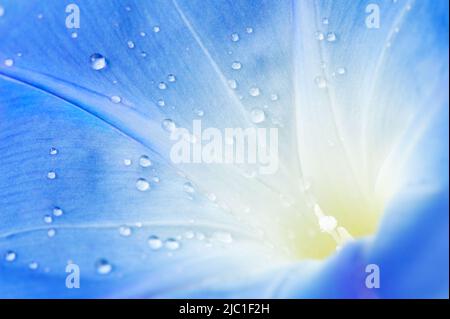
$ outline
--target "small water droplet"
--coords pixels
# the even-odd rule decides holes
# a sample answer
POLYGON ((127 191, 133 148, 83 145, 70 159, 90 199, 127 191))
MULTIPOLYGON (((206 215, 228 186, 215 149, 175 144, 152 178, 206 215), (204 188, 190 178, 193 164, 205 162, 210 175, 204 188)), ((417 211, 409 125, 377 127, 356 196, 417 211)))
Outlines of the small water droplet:
POLYGON ((107 65, 107 61, 105 57, 98 53, 95 53, 90 56, 91 69, 98 70, 104 69, 107 65))
POLYGON ((272 102, 273 101, 277 101, 279 98, 277 94, 271 94, 270 98, 272 102))
POLYGON ((119 229, 119 234, 124 237, 129 237, 132 233, 132 229, 130 227, 126 226, 120 226, 119 229))
POLYGON ((37 262, 33 261, 29 263, 28 266, 30 270, 37 270, 39 268, 39 264, 37 262))
POLYGON ((173 74, 169 74, 167 77, 168 82, 176 82, 176 76, 173 74))
POLYGON ((109 274, 112 270, 112 265, 105 259, 99 259, 96 263, 96 267, 97 273, 101 275, 105 275, 109 274))
POLYGON ((158 236, 153 235, 148 238, 147 242, 151 249, 156 250, 160 249, 162 246, 163 245, 162 242, 158 236))
POLYGON ((166 105, 164 100, 163 99, 159 99, 157 102, 158 106, 162 107, 166 105))
POLYGON ((147 55, 148 54, 144 51, 143 52, 142 50, 141 55, 144 59, 147 55))
POLYGON ((130 159, 124 159, 123 162, 125 166, 130 166, 132 164, 132 160, 130 159))
POLYGON ((152 178, 153 182, 158 183, 160 182, 160 178, 156 176, 152 178))
POLYGON ((58 207, 54 207, 56 208, 53 208, 53 214, 55 217, 59 217, 63 215, 63 213, 64 213, 62 209, 58 207))
POLYGON ((328 232, 332 231, 336 228, 337 224, 337 220, 332 216, 323 216, 319 218, 319 225, 322 232, 328 232))
POLYGON ((323 39, 325 38, 323 33, 319 31, 318 30, 315 34, 315 38, 319 41, 325 40, 323 39))
POLYGON ((5 257, 4 257, 7 262, 12 262, 17 259, 17 254, 13 251, 7 251, 5 255, 5 257))
POLYGON ((9 58, 4 60, 4 65, 8 67, 10 67, 14 65, 14 60, 9 58))
POLYGON ((234 42, 238 42, 240 38, 238 34, 239 33, 232 33, 231 36, 231 41, 234 42))
POLYGON ((110 100, 112 100, 110 101, 116 104, 121 103, 122 100, 120 96, 114 95, 115 96, 111 96, 110 100))
POLYGON ((246 30, 247 33, 250 34, 254 32, 252 31, 254 31, 252 27, 247 27, 246 30))
POLYGON ((140 191, 146 191, 150 188, 150 184, 149 183, 146 179, 142 178, 139 178, 136 182, 136 188, 140 191))
POLYGON ((128 48, 132 49, 135 48, 135 45, 133 41, 127 41, 127 44, 128 48))
POLYGON ((152 30, 154 30, 152 31, 156 33, 160 32, 160 27, 158 26, 154 26, 152 30))
POLYGON ((162 128, 168 132, 171 132, 175 130, 176 128, 176 126, 174 122, 170 119, 164 119, 162 123, 162 128))
POLYGON ((328 25, 329 23, 329 19, 326 17, 325 16, 322 20, 322 22, 324 25, 328 25))
POLYGON ((249 91, 249 94, 254 97, 256 97, 260 95, 260 89, 257 87, 251 87, 249 91))
POLYGON ((224 243, 228 244, 232 243, 233 239, 230 233, 224 232, 214 232, 212 236, 213 240, 215 240, 224 243))
POLYGON ((49 151, 49 154, 52 155, 56 155, 58 154, 58 150, 54 147, 51 147, 49 151))
POLYGON ((4 16, 5 10, 3 6, 0 6, 0 17, 4 16))
POLYGON ((141 167, 148 167, 152 165, 152 163, 148 156, 146 155, 142 155, 139 160, 139 163, 141 167))
POLYGON ((53 221, 53 220, 52 216, 48 215, 45 215, 44 218, 44 222, 48 224, 52 223, 53 221))
POLYGON ((142 31, 139 33, 141 37, 145 37, 146 35, 147 34, 143 31, 142 31))
POLYGON ((55 179, 56 177, 56 173, 53 171, 51 171, 47 173, 47 178, 51 180, 55 179))
POLYGON ((250 113, 251 117, 251 121, 256 124, 261 123, 264 121, 265 121, 265 112, 262 110, 258 108, 253 108, 250 113))
POLYGON ((240 70, 242 68, 242 64, 238 61, 234 61, 231 66, 232 69, 235 70, 240 70))
POLYGON ((194 112, 197 116, 202 117, 204 116, 204 111, 200 109, 195 109, 194 112))
POLYGON ((333 32, 329 32, 327 35, 327 41, 330 42, 335 42, 337 38, 335 33, 333 32))
POLYGON ((165 82, 161 82, 158 84, 158 88, 161 90, 163 90, 167 89, 167 84, 165 82))
POLYGON ((174 238, 170 238, 166 240, 164 244, 167 249, 172 250, 176 250, 180 247, 180 243, 174 238))
POLYGON ((337 74, 341 75, 345 75, 346 73, 346 69, 343 67, 339 67, 337 70, 337 74))
POLYGON ((75 39, 78 38, 78 33, 76 32, 72 32, 71 34, 71 38, 75 39))
POLYGON ((193 239, 195 235, 193 231, 187 231, 186 233, 185 231, 184 237, 187 239, 193 239))
POLYGON ((56 234, 56 230, 52 228, 53 229, 49 229, 47 232, 48 237, 51 238, 55 236, 56 234))

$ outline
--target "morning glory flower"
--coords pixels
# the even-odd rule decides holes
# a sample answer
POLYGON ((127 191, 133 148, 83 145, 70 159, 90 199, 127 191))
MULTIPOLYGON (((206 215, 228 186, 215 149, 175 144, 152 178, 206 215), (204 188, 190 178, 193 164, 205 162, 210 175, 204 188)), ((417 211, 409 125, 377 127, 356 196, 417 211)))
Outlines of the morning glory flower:
POLYGON ((385 0, 381 1, 284 0, 246 1, 93 1, 53 2, 0 0, 0 298, 106 298, 110 297, 257 298, 448 298, 448 151, 448 1, 385 0), (266 136, 269 142, 254 146, 261 162, 239 161, 225 154, 240 142, 226 133, 229 128, 255 131, 255 139, 266 136), (173 159, 175 145, 190 155, 173 159))

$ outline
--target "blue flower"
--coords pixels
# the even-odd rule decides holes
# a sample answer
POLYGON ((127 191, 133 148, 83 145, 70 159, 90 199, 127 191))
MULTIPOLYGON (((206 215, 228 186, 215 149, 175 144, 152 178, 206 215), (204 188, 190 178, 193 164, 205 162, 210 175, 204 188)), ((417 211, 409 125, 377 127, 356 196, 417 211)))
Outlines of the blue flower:
MULTIPOLYGON (((448 298, 449 261, 448 134, 448 1, 385 0, 381 1, 225 1, 178 0, 164 1, 52 1, 0 0, 0 298, 200 297, 205 298, 448 298), (278 133, 278 168, 274 174, 262 174, 252 164, 175 163, 170 155, 174 143, 170 133, 179 128, 192 132, 197 119, 206 128, 276 128, 278 133), (79 289, 76 283, 71 275, 79 275, 79 289)), ((196 135, 183 137, 196 144, 196 135)))

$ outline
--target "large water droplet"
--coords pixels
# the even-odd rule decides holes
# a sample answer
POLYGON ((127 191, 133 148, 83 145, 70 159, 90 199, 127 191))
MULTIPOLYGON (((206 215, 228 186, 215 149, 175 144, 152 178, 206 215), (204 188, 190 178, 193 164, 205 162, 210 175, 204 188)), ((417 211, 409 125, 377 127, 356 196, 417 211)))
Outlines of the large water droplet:
POLYGON ((250 113, 251 117, 251 121, 256 124, 261 123, 265 120, 265 112, 262 110, 258 108, 253 108, 250 113))
POLYGON ((109 274, 112 270, 112 265, 105 259, 99 259, 96 263, 96 267, 97 273, 101 275, 105 275, 109 274))
POLYGON ((98 70, 104 69, 107 65, 107 61, 105 57, 98 53, 95 53, 90 56, 91 69, 98 70))
POLYGON ((149 237, 147 242, 151 249, 156 250, 160 249, 162 246, 162 242, 158 236, 153 235, 149 237))
POLYGON ((7 251, 5 255, 5 257, 4 257, 7 262, 12 262, 17 259, 17 254, 13 251, 7 251))
POLYGON ((146 168, 144 167, 149 167, 153 164, 152 163, 148 156, 146 155, 142 155, 139 160, 139 164, 140 166, 146 168))
POLYGON ((142 178, 139 178, 136 182, 136 188, 140 191, 146 191, 150 188, 150 184, 149 183, 146 179, 142 178))

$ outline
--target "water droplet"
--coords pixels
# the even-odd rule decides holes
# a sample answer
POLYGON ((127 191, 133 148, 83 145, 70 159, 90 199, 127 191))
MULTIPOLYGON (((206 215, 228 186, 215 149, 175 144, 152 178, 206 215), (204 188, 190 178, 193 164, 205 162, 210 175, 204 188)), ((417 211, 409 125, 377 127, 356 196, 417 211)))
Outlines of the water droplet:
POLYGON ((163 99, 159 99, 157 102, 158 106, 162 107, 166 105, 164 100, 163 99))
POLYGON ((332 216, 323 216, 319 218, 319 225, 322 232, 328 232, 332 231, 336 228, 337 224, 337 220, 332 216))
POLYGON ((0 6, 0 17, 2 17, 4 15, 5 11, 5 10, 3 6, 0 6))
POLYGON ((133 41, 127 41, 127 44, 128 48, 132 49, 135 48, 135 45, 133 41))
POLYGON ((346 69, 343 67, 339 67, 337 70, 337 74, 341 75, 345 75, 346 73, 346 69))
POLYGON ((174 122, 170 119, 164 119, 162 123, 162 128, 168 132, 171 132, 175 130, 176 128, 176 126, 174 122))
POLYGON ((143 31, 142 31, 139 33, 141 37, 145 37, 146 35, 147 34, 143 31))
POLYGON ((238 33, 232 33, 231 36, 231 41, 236 42, 238 42, 240 38, 239 37, 238 33))
POLYGON ((43 18, 43 14, 41 13, 37 15, 38 20, 39 19, 42 19, 43 18))
POLYGON ((242 64, 240 62, 236 61, 234 61, 231 66, 232 69, 235 70, 240 70, 242 68, 242 64))
POLYGON ((197 116, 202 117, 204 116, 204 111, 200 109, 195 109, 194 112, 197 116))
POLYGON ((189 194, 193 194, 195 193, 195 189, 191 182, 186 182, 185 184, 184 182, 183 188, 185 192, 189 194))
POLYGON ((44 222, 48 224, 52 223, 53 221, 53 220, 52 216, 48 215, 45 215, 44 218, 44 222))
POLYGON ((152 30, 154 30, 152 31, 156 33, 160 32, 160 27, 158 26, 154 26, 152 30))
POLYGON ((119 234, 124 237, 129 237, 132 233, 132 229, 130 227, 126 226, 120 226, 119 229, 119 234))
POLYGON ((230 88, 234 90, 238 88, 237 87, 238 85, 236 80, 232 79, 230 80, 228 80, 228 84, 230 88))
POLYGON ((327 82, 323 77, 319 76, 315 78, 315 82, 318 87, 322 89, 327 87, 327 82))
POLYGON ((327 40, 328 42, 332 42, 336 41, 337 38, 335 33, 333 32, 329 32, 327 35, 327 40))
POLYGON ((52 155, 56 155, 58 154, 58 150, 54 147, 51 147, 49 151, 49 154, 52 155))
POLYGON ((156 176, 152 178, 153 182, 158 183, 160 182, 160 178, 156 176))
POLYGON ((48 237, 51 238, 55 236, 56 234, 56 230, 52 228, 53 229, 49 229, 47 232, 48 237))
POLYGON ((257 87, 251 87, 249 91, 249 94, 254 97, 256 97, 260 95, 260 89, 257 87))
POLYGON ((149 183, 146 179, 142 178, 139 178, 136 182, 136 188, 140 191, 146 191, 150 188, 150 184, 149 183))
POLYGON ((258 108, 253 108, 250 113, 251 117, 251 121, 256 124, 261 123, 265 120, 265 112, 262 110, 258 108))
POLYGON ((157 236, 153 235, 148 238, 147 242, 151 249, 156 250, 160 249, 162 246, 162 241, 157 236))
POLYGON ((97 273, 101 275, 105 275, 109 274, 112 270, 112 265, 105 259, 101 259, 96 262, 96 267, 97 273))
POLYGON ((277 94, 271 94, 270 98, 272 102, 273 101, 277 101, 279 98, 277 94))
POLYGON ((205 239, 205 235, 203 233, 199 232, 197 232, 196 235, 196 239, 201 241, 205 239))
POLYGON ((319 31, 318 30, 315 34, 316 39, 320 41, 324 40, 324 38, 325 38, 323 33, 319 31))
POLYGON ((120 103, 122 100, 120 96, 114 95, 115 96, 111 96, 110 100, 112 100, 110 101, 116 104, 120 103))
POLYGON ((72 32, 71 34, 71 38, 75 39, 78 38, 78 33, 76 32, 72 32))
POLYGON ((147 55, 148 54, 144 51, 143 52, 142 50, 141 55, 144 59, 147 55))
POLYGON ((325 16, 322 20, 322 22, 324 25, 328 25, 329 23, 329 19, 326 17, 325 16))
POLYGON ((160 90, 164 90, 167 89, 167 84, 163 82, 160 82, 158 85, 158 87, 160 90))
POLYGON ((56 173, 53 171, 51 171, 47 173, 47 178, 52 180, 56 178, 56 173))
POLYGON ((247 27, 246 30, 247 33, 250 34, 254 32, 252 31, 254 31, 252 27, 247 27))
POLYGON ((59 217, 63 215, 63 210, 61 208, 57 207, 56 206, 53 210, 53 214, 55 217, 59 217))
POLYGON ((125 166, 130 166, 132 164, 132 160, 130 159, 124 159, 123 162, 125 166))
POLYGON ((98 53, 95 53, 90 56, 91 69, 98 70, 104 69, 107 65, 107 61, 105 57, 98 53))
POLYGON ((30 270, 37 270, 39 268, 39 264, 37 262, 33 261, 29 263, 28 266, 30 270))
POLYGON ((180 243, 174 238, 170 238, 166 240, 164 244, 167 249, 171 250, 175 250, 179 248, 180 247, 180 243))
POLYGON ((7 251, 5 255, 5 260, 8 262, 12 262, 17 259, 17 254, 13 251, 7 251))
POLYGON ((193 239, 195 235, 194 232, 190 231, 186 231, 188 232, 185 232, 184 237, 187 239, 193 239))
POLYGON ((14 60, 9 58, 4 60, 4 65, 8 67, 10 67, 14 65, 14 60))
POLYGON ((141 167, 148 167, 152 165, 152 163, 148 156, 146 155, 142 155, 139 160, 139 163, 141 167))
POLYGON ((207 195, 208 199, 212 202, 215 202, 217 199, 216 195, 214 193, 210 193, 207 195))
POLYGON ((167 77, 168 82, 176 82, 176 76, 173 74, 169 74, 167 77))

